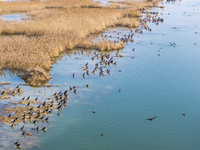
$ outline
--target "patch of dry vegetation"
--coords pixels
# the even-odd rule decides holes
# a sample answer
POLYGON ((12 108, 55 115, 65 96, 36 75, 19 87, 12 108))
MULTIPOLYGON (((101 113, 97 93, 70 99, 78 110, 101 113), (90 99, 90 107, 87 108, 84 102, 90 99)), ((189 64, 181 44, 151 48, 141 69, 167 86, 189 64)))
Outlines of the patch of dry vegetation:
POLYGON ((32 0, 34 1, 0 2, 0 14, 22 13, 26 13, 30 18, 23 22, 13 21, 8 22, 1 20, 0 27, 0 69, 4 69, 6 68, 24 71, 24 76, 21 76, 26 82, 33 86, 39 86, 42 84, 47 82, 50 78, 49 71, 52 66, 52 58, 59 56, 59 54, 65 50, 79 47, 86 48, 91 48, 101 50, 110 50, 123 48, 123 43, 116 43, 109 41, 101 40, 98 42, 93 42, 87 39, 88 36, 93 33, 99 33, 109 27, 119 26, 128 27, 135 27, 139 26, 137 17, 141 17, 140 11, 148 7, 156 6, 158 2, 156 0, 152 0, 152 2, 137 2, 133 1, 115 2, 107 6, 101 6, 100 3, 96 3, 91 0, 55 0, 43 1, 32 0))

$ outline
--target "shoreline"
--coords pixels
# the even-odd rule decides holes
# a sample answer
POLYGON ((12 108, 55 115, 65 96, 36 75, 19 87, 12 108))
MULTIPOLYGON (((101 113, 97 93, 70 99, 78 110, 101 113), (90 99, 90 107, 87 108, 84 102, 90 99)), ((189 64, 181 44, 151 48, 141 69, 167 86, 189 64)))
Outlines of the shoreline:
POLYGON ((100 33, 107 28, 116 26, 119 27, 139 27, 138 18, 141 17, 140 12, 147 7, 157 7, 158 1, 154 0, 151 2, 136 2, 132 1, 123 3, 124 10, 117 2, 113 3, 109 6, 102 6, 100 3, 89 0, 84 3, 80 0, 76 2, 72 1, 72 0, 67 3, 63 1, 56 1, 55 0, 42 2, 34 1, 28 4, 25 2, 2 2, 0 5, 2 6, 2 10, 0 10, 0 14, 8 14, 16 12, 17 13, 25 12, 25 13, 32 18, 24 21, 26 22, 11 22, 2 21, 1 23, 2 27, 0 31, 1 35, 0 38, 1 42, 0 45, 2 48, 0 57, 1 63, 0 69, 8 68, 11 69, 20 70, 24 73, 21 77, 28 84, 32 86, 40 86, 47 83, 51 77, 50 78, 49 72, 51 69, 53 64, 52 59, 56 57, 61 53, 69 49, 80 48, 95 49, 103 51, 122 49, 124 46, 124 41, 115 42, 106 40, 106 39, 94 42, 90 39, 89 35, 100 33))
MULTIPOLYGON (((10 124, 11 121, 15 120, 16 117, 20 116, 20 118, 17 121, 14 121, 14 123, 13 123, 15 127, 15 125, 18 126, 18 122, 21 122, 22 120, 21 119, 22 119, 21 116, 23 114, 23 112, 27 112, 28 113, 29 109, 37 110, 36 111, 41 110, 37 108, 37 106, 35 106, 35 103, 31 101, 24 101, 24 102, 22 100, 17 103, 10 103, 10 106, 7 106, 10 107, 11 105, 21 105, 24 104, 24 106, 17 106, 15 107, 15 106, 12 109, 6 109, 5 107, 4 112, 6 114, 8 113, 8 114, 14 113, 16 115, 11 117, 11 118, 7 119, 7 117, 5 115, 4 118, 1 119, 3 122, 7 122, 7 124, 10 124), (30 107, 28 106, 28 103, 30 102, 30 105, 34 105, 30 107), (24 107, 26 105, 26 107, 24 107), (16 114, 15 112, 17 112, 16 114), (14 124, 16 122, 16 124, 14 124), (27 107, 27 108, 26 107, 27 107), (19 108, 19 109, 18 109, 19 108)), ((106 52, 107 53, 107 51, 99 51, 97 52, 100 56, 97 56, 97 59, 101 59, 101 54, 100 53, 106 54, 104 52, 106 52)), ((55 100, 55 98, 52 98, 52 97, 50 99, 46 99, 45 102, 48 102, 46 103, 47 105, 49 105, 51 100, 55 100)), ((30 136, 35 131, 31 132, 31 134, 30 133, 29 131, 31 131, 31 129, 26 131, 25 133, 27 136, 30 136)), ((30 122, 30 125, 32 123, 33 120, 27 118, 27 121, 29 121, 30 122)), ((42 105, 43 103, 42 101, 39 101, 37 104, 39 103, 39 105, 42 105)), ((121 57, 122 55, 120 56, 120 52, 118 51, 118 55, 119 55, 118 57, 121 57)), ((56 110, 57 108, 56 107, 52 107, 53 110, 56 110)), ((10 89, 7 89, 10 90, 9 93, 11 93, 13 91, 13 89, 11 90, 10 89)), ((38 119, 38 120, 36 119, 37 122, 39 122, 41 119, 38 119)), ((81 47, 83 47, 83 48, 87 46, 87 43, 86 46, 84 46, 84 44, 81 47)), ((109 58, 107 55, 107 54, 105 55, 106 59, 107 57, 109 58)), ((37 117, 36 114, 34 114, 34 117, 37 117)), ((76 94, 76 92, 73 91, 72 94, 75 93, 76 94)), ((44 109, 46 108, 47 110, 48 106, 47 106, 47 108, 46 108, 46 104, 44 109)), ((41 114, 47 116, 47 115, 45 115, 45 113, 43 114, 41 114)), ((58 55, 59 55, 60 53, 62 53, 61 51, 58 55)), ((87 49, 90 49, 87 47, 87 49)), ((36 70, 33 70, 33 72, 36 70)), ((44 111, 43 109, 41 111, 44 111)), ((3 82, 2 84, 4 84, 3 82)), ((37 86, 39 85, 37 84, 37 86)), ((32 85, 33 87, 34 85, 32 85)), ((1 91, 2 93, 3 91, 1 91)), ((34 113, 36 113, 35 111, 34 113)), ((132 30, 131 30, 132 33, 132 30)), ((102 74, 99 74, 102 75, 102 74)), ((64 91, 61 91, 64 92, 64 91)), ((48 115, 48 112, 47 112, 48 115)), ((117 49, 118 50, 118 48, 117 49)), ((5 84, 7 84, 5 83, 5 84)), ((105 35, 104 36, 105 36, 105 35)), ((109 52, 109 51, 108 51, 109 52)), ((104 56, 103 56, 104 57, 104 56)), ((76 89, 76 88, 75 88, 76 89)), ((73 89, 74 90, 74 89, 73 89)), ((64 106, 64 105, 63 105, 64 106)), ((59 107, 59 106, 58 106, 59 107)), ((59 109, 59 108, 58 108, 59 109)), ((58 114, 57 114, 58 115, 58 114)), ((36 137, 37 137, 37 136, 36 137)))

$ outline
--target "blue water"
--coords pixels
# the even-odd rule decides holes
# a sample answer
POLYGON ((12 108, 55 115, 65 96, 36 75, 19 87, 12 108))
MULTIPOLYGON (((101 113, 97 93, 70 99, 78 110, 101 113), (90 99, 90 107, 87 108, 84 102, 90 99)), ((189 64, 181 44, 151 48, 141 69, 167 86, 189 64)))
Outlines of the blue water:
MULTIPOLYGON (((153 150, 157 149, 160 150, 175 149, 177 150, 200 149, 200 111, 199 107, 200 103, 200 63, 199 59, 200 55, 199 47, 200 31, 200 22, 198 18, 200 14, 198 9, 200 4, 197 0, 186 0, 181 2, 166 4, 164 9, 152 9, 163 13, 159 16, 166 20, 158 25, 148 23, 153 32, 145 31, 142 34, 136 33, 134 37, 135 42, 126 44, 125 48, 120 52, 125 57, 114 57, 114 61, 118 62, 116 66, 112 65, 109 68, 112 74, 100 77, 91 73, 95 63, 100 60, 90 60, 95 50, 90 50, 84 51, 83 55, 79 54, 82 50, 76 50, 77 54, 65 53, 53 66, 51 73, 52 78, 51 83, 54 87, 48 88, 42 87, 35 90, 35 96, 46 97, 51 97, 55 91, 63 91, 74 85, 77 85, 77 94, 70 93, 67 106, 62 108, 58 117, 56 109, 50 117, 49 124, 45 124, 47 127, 46 133, 40 132, 33 140, 39 143, 39 148, 43 150, 56 149, 62 150, 69 149, 77 150, 100 149, 112 149, 119 150, 130 149, 145 150, 149 149, 153 150), (90 75, 84 79, 81 75, 85 72, 81 68, 88 62, 89 63, 90 75), (145 120, 157 116, 153 121, 145 120), (75 79, 71 76, 75 72, 75 79), (85 85, 89 83, 89 90, 85 85), (135 51, 131 50, 135 47, 135 51)), ((104 33, 115 34, 113 31, 121 31, 121 34, 128 34, 131 29, 109 29, 104 33)), ((4 80, 18 83, 23 82, 18 78, 4 78, 4 80)), ((27 87, 26 95, 32 93, 33 88, 27 87)), ((25 141, 24 146, 22 143, 21 150, 26 144, 26 140, 20 137, 19 141, 25 141)), ((116 52, 110 52, 111 56, 115 56, 116 52)), ((33 150, 38 149, 38 145, 31 148, 33 150)), ((41 128, 44 124, 40 123, 41 128)))
POLYGON ((0 16, 1 19, 8 21, 23 21, 23 19, 27 18, 26 14, 7 14, 9 15, 4 15, 0 16))

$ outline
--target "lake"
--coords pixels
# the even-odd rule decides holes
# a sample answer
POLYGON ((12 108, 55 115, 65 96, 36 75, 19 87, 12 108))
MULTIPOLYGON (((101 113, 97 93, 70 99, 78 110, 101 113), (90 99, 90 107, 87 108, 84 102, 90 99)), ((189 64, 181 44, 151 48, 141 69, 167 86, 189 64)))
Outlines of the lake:
MULTIPOLYGON (((100 149, 108 150, 112 149, 119 150, 126 150, 135 149, 140 150, 171 149, 184 150, 200 148, 200 108, 200 68, 200 50, 199 42, 200 36, 200 20, 198 19, 200 14, 199 8, 200 4, 197 0, 186 0, 173 3, 166 3, 164 9, 156 8, 147 11, 155 11, 160 12, 158 16, 164 19, 164 22, 157 25, 151 22, 147 23, 152 31, 143 30, 143 33, 134 33, 133 37, 134 41, 126 44, 123 50, 118 51, 125 57, 116 57, 117 50, 109 53, 117 63, 113 65, 103 67, 104 72, 104 76, 99 76, 98 72, 94 75, 91 71, 100 59, 91 59, 95 53, 102 53, 94 50, 79 50, 69 51, 61 55, 53 66, 51 73, 52 78, 50 82, 53 86, 49 88, 45 87, 37 88, 22 86, 25 91, 23 96, 15 96, 14 101, 30 95, 34 98, 38 96, 42 102, 48 97, 52 97, 55 92, 64 91, 74 84, 77 88, 77 93, 70 92, 66 107, 59 111, 55 109, 50 116, 49 123, 43 122, 38 123, 40 128, 46 126, 46 132, 39 131, 39 133, 33 130, 33 137, 25 137, 17 136, 8 140, 13 143, 18 139, 21 141, 21 149, 28 149, 32 150, 39 149, 45 150, 54 149, 64 150, 69 149, 77 150, 100 149), (89 76, 81 77, 84 72, 83 67, 88 62, 89 76), (110 69, 110 75, 104 71, 110 69), (153 120, 146 120, 153 117, 157 118, 153 120), (89 88, 85 87, 89 83, 89 88), (73 72, 75 76, 73 79, 73 72)), ((5 76, 0 77, 1 81, 10 82, 14 83, 9 87, 13 88, 24 81, 19 78, 15 75, 9 75, 9 71, 5 71, 5 76)), ((107 34, 116 37, 119 32, 121 36, 131 34, 131 29, 123 28, 112 28, 105 31, 104 35, 107 34)), ((10 127, 4 126, 0 128, 0 132, 11 132, 10 127)), ((12 137, 17 134, 22 125, 22 122, 12 133, 12 137)), ((2 144, 2 149, 8 148, 13 149, 14 145, 10 146, 9 142, 6 144, 2 144)), ((5 141, 5 136, 0 135, 0 140, 5 141)), ((35 125, 29 124, 24 127, 36 127, 35 125)), ((3 100, 2 104, 7 102, 3 100)))

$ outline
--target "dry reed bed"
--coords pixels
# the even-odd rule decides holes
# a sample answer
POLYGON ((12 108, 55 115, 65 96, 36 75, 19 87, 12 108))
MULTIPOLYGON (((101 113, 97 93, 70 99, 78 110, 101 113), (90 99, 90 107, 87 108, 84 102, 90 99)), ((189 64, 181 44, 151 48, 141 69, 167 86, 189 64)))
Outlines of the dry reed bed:
POLYGON ((106 50, 119 49, 123 48, 123 43, 114 43, 110 41, 101 40, 95 43, 87 38, 91 33, 99 33, 109 27, 119 26, 128 27, 138 27, 138 17, 141 17, 140 10, 145 10, 145 7, 157 6, 157 2, 153 0, 153 2, 144 2, 126 1, 123 7, 127 7, 127 9, 120 9, 120 4, 116 3, 103 7, 99 3, 95 3, 91 0, 66 0, 68 1, 60 0, 52 0, 43 2, 39 1, 21 2, 23 1, 11 2, 0 2, 0 14, 17 13, 23 12, 32 17, 24 22, 14 22, 0 21, 0 42, 0 69, 10 68, 11 69, 21 70, 26 72, 22 78, 31 85, 35 86, 39 86, 43 83, 46 83, 50 78, 49 71, 52 66, 52 58, 56 57, 65 50, 79 47, 84 48, 91 48, 101 50, 106 50))

